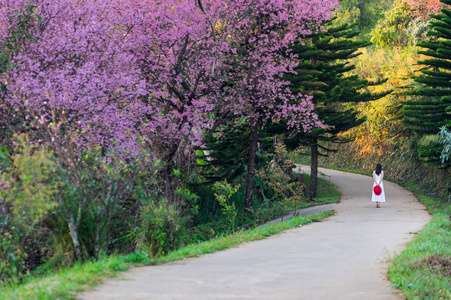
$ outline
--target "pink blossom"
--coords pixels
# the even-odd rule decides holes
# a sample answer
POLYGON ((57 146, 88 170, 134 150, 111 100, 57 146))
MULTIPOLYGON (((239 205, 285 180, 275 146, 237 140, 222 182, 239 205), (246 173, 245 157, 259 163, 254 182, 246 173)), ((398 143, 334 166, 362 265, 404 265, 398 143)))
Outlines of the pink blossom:
MULTIPOLYGON (((137 155, 142 147, 151 147, 156 157, 165 155, 170 145, 199 146, 205 134, 223 115, 229 113, 238 119, 245 118, 251 123, 260 120, 287 119, 290 126, 305 130, 319 125, 318 120, 311 112, 313 108, 309 98, 291 93, 282 77, 284 73, 293 71, 295 64, 292 56, 284 52, 290 44, 296 42, 323 20, 328 19, 337 4, 338 0, 228 0, 224 1, 128 0, 113 1, 107 0, 35 0, 42 21, 34 30, 35 42, 24 46, 22 53, 13 58, 17 67, 9 71, 3 79, 7 84, 7 100, 15 111, 28 110, 36 116, 37 126, 46 126, 54 137, 72 131, 70 138, 83 147, 99 145, 137 155)), ((4 25, 10 15, 28 0, 0 0, 0 24, 4 25)), ((0 25, 0 34, 7 34, 6 27, 0 25)))

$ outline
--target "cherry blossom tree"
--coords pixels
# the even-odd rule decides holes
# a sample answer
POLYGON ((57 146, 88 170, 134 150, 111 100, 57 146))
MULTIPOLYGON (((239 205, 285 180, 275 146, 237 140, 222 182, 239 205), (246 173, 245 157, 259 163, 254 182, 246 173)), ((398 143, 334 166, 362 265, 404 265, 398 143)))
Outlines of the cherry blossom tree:
MULTIPOLYGON (((337 4, 337 0, 158 0, 33 0, 33 15, 39 16, 32 25, 27 23, 26 38, 17 40, 17 46, 8 59, 10 66, 0 76, 4 89, 2 106, 11 118, 5 121, 16 125, 13 130, 30 133, 36 143, 41 143, 50 148, 66 171, 68 185, 81 189, 79 197, 69 197, 71 202, 59 207, 68 226, 77 258, 83 257, 79 236, 80 221, 83 212, 97 204, 95 211, 103 211, 102 204, 110 201, 114 183, 107 180, 110 169, 99 175, 94 166, 82 160, 81 153, 96 152, 96 158, 111 162, 116 156, 109 156, 109 152, 120 153, 125 158, 139 156, 142 150, 150 150, 152 158, 164 162, 161 172, 161 195, 171 202, 175 202, 176 175, 173 170, 181 166, 176 163, 185 161, 212 131, 218 129, 226 120, 244 120, 252 128, 245 205, 251 208, 254 185, 255 153, 259 128, 268 122, 284 117, 292 127, 306 129, 319 125, 311 111, 313 107, 309 98, 291 93, 281 75, 294 70, 295 61, 288 51, 290 44, 301 39, 330 15, 337 4), (83 191, 84 177, 89 172, 107 196, 83 191)), ((0 0, 0 39, 3 45, 12 35, 11 29, 22 26, 20 18, 11 18, 31 0, 0 0)))
MULTIPOLYGON (((87 174, 100 174, 95 179, 101 182, 103 174, 81 159, 82 153, 100 146, 104 149, 118 148, 127 150, 132 153, 137 153, 136 143, 131 132, 133 128, 140 124, 142 112, 144 108, 139 97, 147 92, 140 71, 133 65, 136 59, 128 54, 124 34, 117 26, 117 10, 105 1, 60 1, 36 1, 35 14, 41 16, 26 34, 34 37, 31 41, 25 39, 11 59, 12 67, 1 78, 6 87, 5 101, 16 130, 20 132, 27 131, 33 136, 35 142, 41 142, 51 149, 61 165, 67 172, 68 185, 78 188, 78 197, 60 197, 59 213, 67 223, 73 243, 76 259, 83 259, 79 235, 82 213, 94 205, 101 209, 103 203, 111 200, 109 191, 118 184, 111 181, 105 189, 106 198, 100 194, 95 198, 83 187, 87 174)), ((11 34, 11 28, 22 27, 20 18, 9 18, 18 14, 27 1, 6 0, 0 2, 3 35, 1 40, 6 41, 11 34)))
MULTIPOLYGON (((7 101, 25 127, 32 126, 40 138, 64 157, 69 148, 88 148, 92 145, 99 145, 106 149, 119 149, 130 155, 137 155, 143 147, 151 150, 154 157, 167 163, 162 171, 165 198, 172 202, 174 198, 173 187, 175 162, 192 155, 192 149, 202 144, 203 139, 223 122, 222 116, 244 118, 252 128, 251 152, 255 153, 257 129, 265 122, 283 117, 289 120, 291 126, 306 128, 317 125, 309 98, 291 94, 281 75, 294 69, 294 60, 282 54, 290 44, 299 39, 323 20, 328 18, 337 4, 337 0, 312 0, 306 1, 284 0, 229 0, 225 1, 209 0, 186 1, 164 0, 122 0, 118 1, 96 0, 71 1, 67 0, 35 0, 36 12, 43 19, 34 29, 35 42, 27 44, 14 59, 15 67, 2 78, 7 87, 7 101), (301 104, 294 105, 294 98, 302 98, 301 104)), ((29 1, 21 0, 0 0, 2 24, 6 24, 7 16, 29 1)), ((249 157, 248 184, 252 186, 255 158, 249 157)), ((246 197, 247 206, 251 204, 252 187, 246 197)))
MULTIPOLYGON (((328 18, 337 1, 317 0, 304 2, 296 1, 243 1, 234 0, 225 2, 217 1, 184 1, 180 2, 166 1, 135 4, 133 11, 140 11, 143 19, 136 23, 136 16, 130 20, 128 27, 133 28, 132 33, 142 38, 137 48, 142 50, 140 64, 157 92, 152 94, 153 101, 162 104, 149 119, 150 141, 155 144, 155 133, 161 136, 165 151, 164 161, 173 161, 173 157, 185 152, 179 150, 200 144, 209 131, 223 122, 222 116, 231 115, 237 119, 244 118, 253 129, 250 145, 246 200, 246 205, 251 206, 254 180, 255 156, 258 130, 264 122, 283 117, 288 119, 291 126, 307 128, 318 124, 311 113, 312 107, 307 97, 297 105, 292 104, 295 97, 302 97, 290 93, 281 75, 292 70, 294 62, 282 54, 291 43, 308 33, 322 20, 328 18), (150 6, 154 15, 158 15, 158 22, 151 18, 146 18, 150 6), (147 38, 150 31, 156 36, 152 39, 147 38)), ((176 178, 169 178, 174 165, 169 163, 165 173, 166 194, 171 195, 169 184, 176 178)))

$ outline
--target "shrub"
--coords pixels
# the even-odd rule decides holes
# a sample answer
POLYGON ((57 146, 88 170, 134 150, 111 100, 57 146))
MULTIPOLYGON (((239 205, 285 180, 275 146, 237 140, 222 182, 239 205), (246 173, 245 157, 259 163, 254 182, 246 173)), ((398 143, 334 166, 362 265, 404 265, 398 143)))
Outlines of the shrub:
POLYGON ((141 211, 140 217, 142 222, 140 231, 138 234, 137 248, 147 252, 152 257, 161 256, 177 248, 181 245, 183 232, 183 222, 180 212, 172 205, 163 200, 158 202, 150 201, 141 211))
MULTIPOLYGON (((4 168, 0 181, 0 233, 2 237, 0 241, 0 282, 18 281, 25 270, 25 258, 27 257, 26 240, 36 228, 39 223, 50 213, 54 212, 57 204, 52 200, 60 183, 55 175, 56 171, 56 165, 50 153, 43 147, 38 147, 30 144, 26 135, 17 137, 15 154, 10 157, 10 164, 4 168)), ((4 153, 2 153, 4 164, 6 159, 4 153)))
POLYGON ((4 183, 8 188, 4 194, 5 201, 11 203, 10 209, 14 219, 14 224, 20 227, 26 232, 32 229, 45 215, 54 210, 57 205, 53 200, 53 196, 55 195, 60 184, 54 175, 57 171, 57 167, 49 152, 43 147, 37 147, 30 144, 26 136, 18 137, 16 154, 12 156, 13 165, 3 173, 4 183))
POLYGON ((240 186, 241 185, 233 186, 225 181, 215 183, 213 187, 215 191, 215 197, 219 204, 220 204, 223 215, 225 215, 230 225, 229 230, 234 231, 235 221, 237 214, 237 210, 234 202, 229 199, 239 190, 240 186))
POLYGON ((281 202, 285 211, 285 204, 289 204, 293 206, 296 211, 297 204, 305 198, 306 187, 302 176, 294 176, 292 170, 295 166, 289 158, 289 154, 284 143, 277 143, 275 146, 275 153, 273 156, 273 160, 263 169, 257 172, 258 180, 263 180, 265 186, 274 193, 274 200, 281 202))
MULTIPOLYGON (((153 170, 153 166, 148 164, 145 156, 126 160, 116 153, 112 152, 105 152, 100 146, 84 152, 75 160, 72 165, 66 164, 61 164, 61 179, 64 185, 55 196, 60 204, 58 211, 59 220, 66 224, 63 235, 54 234, 61 237, 63 244, 66 240, 65 234, 69 234, 72 240, 74 260, 81 260, 92 257, 98 259, 101 254, 112 250, 113 236, 116 240, 123 238, 122 233, 114 230, 127 231, 127 224, 131 222, 137 212, 131 213, 136 184, 140 180, 144 167, 153 170)), ((77 157, 76 152, 73 157, 77 157)))
POLYGON ((385 12, 384 16, 370 34, 372 36, 371 41, 379 46, 384 47, 414 45, 420 41, 428 39, 426 34, 429 29, 428 29, 427 25, 430 19, 429 14, 432 13, 438 13, 443 4, 439 5, 439 0, 410 0, 396 0, 390 9, 385 12), (431 2, 437 2, 435 4, 431 2), (424 3, 429 2, 429 4, 424 3))
POLYGON ((401 1, 396 1, 393 5, 391 9, 385 12, 385 17, 378 24, 370 34, 372 35, 371 41, 379 46, 384 47, 390 47, 394 45, 402 45, 407 44, 409 37, 405 34, 405 30, 409 24, 414 18, 409 4, 401 1))
POLYGON ((11 228, 6 231, 0 232, 1 237, 0 242, 0 285, 5 284, 18 282, 22 276, 25 268, 25 261, 26 255, 20 247, 20 242, 19 238, 21 235, 20 233, 15 231, 15 228, 11 228))

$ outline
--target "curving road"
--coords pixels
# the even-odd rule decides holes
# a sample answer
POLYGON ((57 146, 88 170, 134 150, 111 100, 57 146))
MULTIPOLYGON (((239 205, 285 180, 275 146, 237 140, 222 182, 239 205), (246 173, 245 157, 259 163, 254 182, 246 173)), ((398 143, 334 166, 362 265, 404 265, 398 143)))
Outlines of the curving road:
POLYGON ((333 206, 337 214, 325 221, 290 230, 282 234, 260 241, 245 244, 212 254, 158 266, 136 268, 125 273, 118 279, 111 280, 94 290, 78 294, 78 298, 87 299, 224 299, 402 299, 391 287, 385 277, 387 261, 395 253, 399 253, 407 242, 429 221, 430 217, 426 210, 411 193, 391 182, 385 182, 387 202, 378 210, 370 200, 372 177, 331 170, 320 169, 342 192, 341 203, 333 206))

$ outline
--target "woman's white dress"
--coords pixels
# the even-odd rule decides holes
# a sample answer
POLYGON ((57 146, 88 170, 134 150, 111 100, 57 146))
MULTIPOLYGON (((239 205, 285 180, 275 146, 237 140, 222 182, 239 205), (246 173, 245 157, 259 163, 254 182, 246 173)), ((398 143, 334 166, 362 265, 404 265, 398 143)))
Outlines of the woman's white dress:
POLYGON ((375 171, 373 171, 373 175, 375 176, 377 184, 378 182, 380 186, 382 191, 380 195, 378 197, 374 192, 374 188, 376 185, 376 183, 373 183, 372 196, 372 202, 385 202, 385 192, 383 182, 381 182, 382 174, 383 176, 383 171, 381 171, 381 174, 377 175, 375 171))

